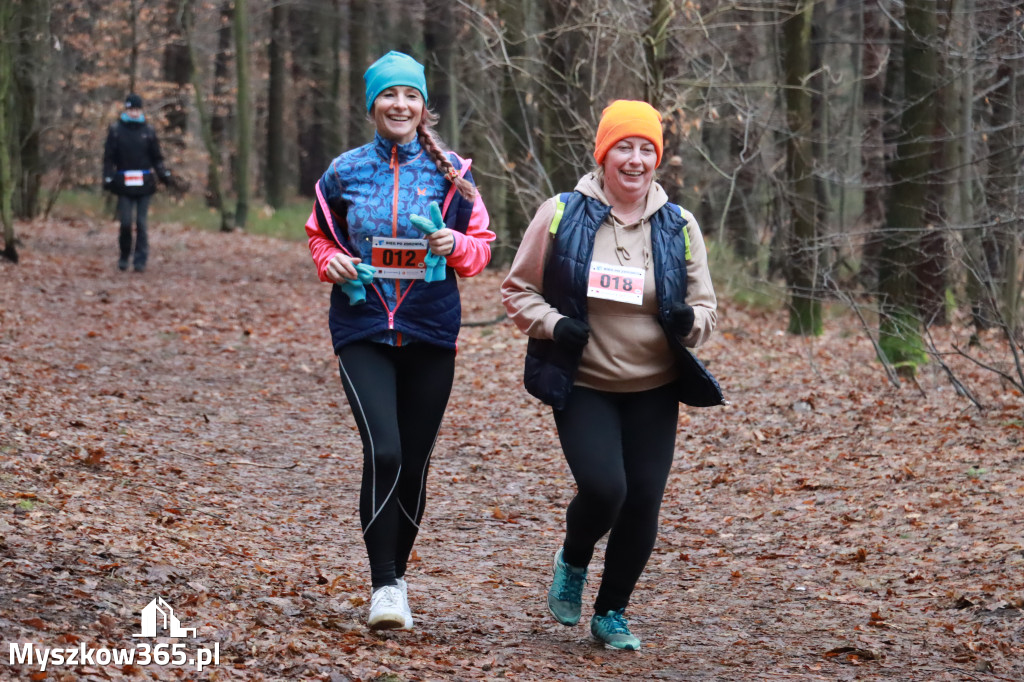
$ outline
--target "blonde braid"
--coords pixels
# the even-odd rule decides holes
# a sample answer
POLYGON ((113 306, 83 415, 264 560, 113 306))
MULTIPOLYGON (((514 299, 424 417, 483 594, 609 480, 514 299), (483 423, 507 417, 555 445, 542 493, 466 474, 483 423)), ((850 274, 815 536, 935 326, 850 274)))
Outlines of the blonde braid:
POLYGON ((455 185, 456 189, 463 198, 472 201, 476 198, 477 192, 473 183, 460 175, 451 162, 433 133, 430 127, 437 122, 437 116, 426 110, 417 129, 420 145, 426 150, 435 164, 439 172, 455 185))

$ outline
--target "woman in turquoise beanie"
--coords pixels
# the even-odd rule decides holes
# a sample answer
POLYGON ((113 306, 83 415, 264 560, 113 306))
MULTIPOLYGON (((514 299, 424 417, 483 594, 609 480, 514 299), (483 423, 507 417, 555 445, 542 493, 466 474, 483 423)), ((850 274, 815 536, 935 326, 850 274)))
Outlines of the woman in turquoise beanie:
POLYGON ((309 247, 321 281, 332 283, 329 325, 342 383, 362 440, 363 462, 359 508, 362 532, 369 559, 372 589, 368 624, 373 629, 412 628, 413 621, 407 595, 406 568, 423 514, 429 461, 453 384, 456 341, 462 319, 457 278, 477 275, 488 264, 494 234, 488 229, 489 217, 469 172, 471 161, 444 149, 432 129, 438 118, 427 109, 427 89, 423 65, 408 55, 391 51, 372 64, 365 74, 367 112, 377 128, 372 142, 337 156, 318 182, 313 210, 306 225, 309 247))

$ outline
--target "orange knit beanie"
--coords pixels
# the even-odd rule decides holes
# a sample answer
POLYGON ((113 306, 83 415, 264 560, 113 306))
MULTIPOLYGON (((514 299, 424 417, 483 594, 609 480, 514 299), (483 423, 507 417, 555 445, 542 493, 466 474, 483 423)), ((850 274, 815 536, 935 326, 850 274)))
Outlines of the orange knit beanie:
POLYGON ((598 164, 602 164, 606 154, 617 142, 625 138, 636 136, 650 140, 655 146, 657 154, 657 165, 660 165, 663 151, 663 136, 660 113, 644 101, 616 100, 603 111, 596 135, 594 157, 598 164))

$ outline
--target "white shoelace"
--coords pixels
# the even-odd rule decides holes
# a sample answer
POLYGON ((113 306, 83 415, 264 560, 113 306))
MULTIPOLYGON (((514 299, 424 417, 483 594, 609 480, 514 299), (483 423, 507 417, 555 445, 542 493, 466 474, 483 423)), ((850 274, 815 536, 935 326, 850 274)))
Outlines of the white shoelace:
POLYGON ((371 598, 371 610, 385 609, 394 611, 400 613, 404 610, 401 592, 397 586, 385 586, 374 592, 371 598))

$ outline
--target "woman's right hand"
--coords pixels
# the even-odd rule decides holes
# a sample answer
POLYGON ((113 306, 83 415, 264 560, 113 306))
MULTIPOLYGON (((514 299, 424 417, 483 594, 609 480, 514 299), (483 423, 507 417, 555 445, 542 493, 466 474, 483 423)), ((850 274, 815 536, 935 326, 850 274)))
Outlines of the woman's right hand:
POLYGON ((341 284, 345 282, 358 279, 358 273, 355 267, 362 260, 358 258, 353 258, 343 253, 337 253, 329 262, 325 270, 326 276, 333 282, 337 284, 341 284))

